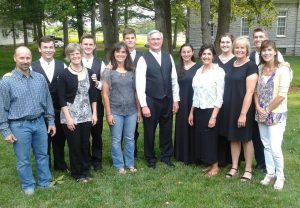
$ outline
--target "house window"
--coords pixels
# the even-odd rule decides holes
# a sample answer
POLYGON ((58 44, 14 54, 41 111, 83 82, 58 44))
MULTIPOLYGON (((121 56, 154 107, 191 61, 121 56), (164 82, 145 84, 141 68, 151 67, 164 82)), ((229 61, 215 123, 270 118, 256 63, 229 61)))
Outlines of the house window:
POLYGON ((248 19, 244 17, 242 18, 241 19, 241 30, 240 35, 243 36, 249 36, 250 32, 247 20, 248 19))
POLYGON ((277 19, 277 36, 286 36, 286 25, 287 15, 287 11, 279 11, 279 13, 277 19))

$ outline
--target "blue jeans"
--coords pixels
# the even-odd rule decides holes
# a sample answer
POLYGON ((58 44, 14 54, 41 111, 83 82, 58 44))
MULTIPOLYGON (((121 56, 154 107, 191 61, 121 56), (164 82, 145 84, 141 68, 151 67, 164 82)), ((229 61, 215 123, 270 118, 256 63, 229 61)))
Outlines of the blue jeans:
POLYGON ((120 169, 126 167, 134 167, 134 152, 135 144, 134 138, 137 119, 137 113, 125 116, 113 114, 112 115, 114 119, 115 123, 114 125, 110 125, 111 139, 111 155, 113 163, 113 165, 116 169, 120 169), (124 158, 123 160, 122 143, 121 145, 122 133, 123 135, 125 144, 124 147, 124 158))
POLYGON ((16 121, 10 123, 10 127, 17 141, 13 143, 14 152, 16 157, 16 164, 17 170, 22 187, 23 190, 35 188, 35 181, 32 172, 32 168, 30 158, 30 152, 31 146, 35 159, 36 166, 38 177, 38 187, 49 187, 51 180, 51 175, 49 167, 49 157, 47 153, 48 143, 48 138, 46 125, 43 116, 37 119, 32 121, 16 121))

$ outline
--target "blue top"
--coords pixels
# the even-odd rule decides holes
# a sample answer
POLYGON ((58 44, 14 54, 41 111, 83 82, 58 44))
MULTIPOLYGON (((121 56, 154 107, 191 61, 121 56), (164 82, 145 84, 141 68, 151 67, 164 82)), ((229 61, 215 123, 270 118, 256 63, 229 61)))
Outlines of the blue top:
POLYGON ((3 78, 0 82, 0 132, 4 138, 12 133, 9 127, 9 123, 14 120, 28 119, 33 118, 40 116, 43 116, 49 125, 54 125, 54 111, 51 97, 46 80, 42 75, 31 70, 28 78, 15 68, 12 72, 5 76, 3 78))

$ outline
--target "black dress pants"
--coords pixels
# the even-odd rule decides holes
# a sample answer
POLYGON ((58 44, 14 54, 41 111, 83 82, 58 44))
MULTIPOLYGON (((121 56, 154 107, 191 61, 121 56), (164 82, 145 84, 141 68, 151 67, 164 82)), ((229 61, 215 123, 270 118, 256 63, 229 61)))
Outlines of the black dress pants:
POLYGON ((70 168, 71 174, 75 179, 84 178, 89 176, 90 161, 89 160, 89 140, 91 132, 91 122, 85 122, 83 123, 79 123, 75 125, 75 129, 74 131, 70 131, 65 123, 64 125, 63 123, 63 128, 66 136, 69 148, 70 164, 70 168))
POLYGON ((148 163, 155 163, 156 161, 154 146, 155 136, 155 131, 158 123, 159 125, 159 143, 161 155, 161 161, 168 162, 171 158, 173 154, 172 133, 172 127, 173 115, 172 111, 173 105, 173 99, 165 97, 164 99, 158 99, 152 98, 147 96, 146 99, 149 110, 150 108, 151 117, 147 118, 145 117, 143 118, 144 130, 144 151, 145 157, 148 163))
POLYGON ((50 134, 48 134, 48 147, 49 163, 50 169, 51 167, 51 157, 50 150, 52 145, 53 156, 54 162, 54 169, 56 170, 65 171, 67 168, 66 161, 65 163, 64 151, 66 139, 62 126, 62 125, 60 122, 60 109, 54 109, 55 111, 55 119, 56 133, 52 138, 50 134))

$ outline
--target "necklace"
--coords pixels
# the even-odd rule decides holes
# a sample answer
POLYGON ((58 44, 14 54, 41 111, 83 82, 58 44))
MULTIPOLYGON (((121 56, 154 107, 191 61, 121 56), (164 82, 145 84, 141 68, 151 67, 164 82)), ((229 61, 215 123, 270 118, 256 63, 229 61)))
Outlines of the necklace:
POLYGON ((234 63, 236 66, 240 66, 244 64, 248 61, 248 58, 246 58, 246 59, 240 62, 239 63, 237 59, 234 63))
POLYGON ((71 63, 69 66, 71 70, 77 73, 79 73, 83 71, 83 68, 82 65, 80 70, 76 70, 71 67, 71 63))

